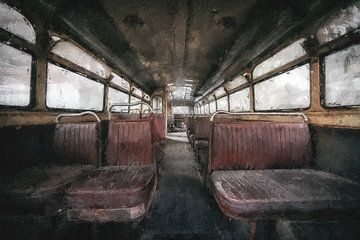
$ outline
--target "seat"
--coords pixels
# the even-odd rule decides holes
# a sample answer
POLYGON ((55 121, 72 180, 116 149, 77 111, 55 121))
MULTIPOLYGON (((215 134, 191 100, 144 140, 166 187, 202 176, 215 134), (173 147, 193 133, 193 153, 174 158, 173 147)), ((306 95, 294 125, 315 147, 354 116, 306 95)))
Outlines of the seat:
POLYGON ((55 153, 55 157, 49 160, 49 164, 30 168, 20 172, 13 176, 1 179, 0 194, 0 201, 3 206, 8 206, 2 210, 9 214, 32 214, 44 216, 53 216, 58 214, 60 210, 65 209, 64 198, 64 190, 73 182, 81 179, 87 176, 100 162, 100 144, 99 140, 100 124, 92 122, 84 122, 80 123, 56 123, 53 144, 53 150, 55 153))
POLYGON ((68 218, 72 220, 78 220, 104 222, 115 221, 134 221, 144 216, 145 212, 148 207, 148 200, 154 190, 156 178, 156 170, 155 165, 146 165, 142 166, 114 166, 101 168, 92 173, 87 179, 74 183, 68 190, 67 201, 72 207, 67 214, 68 218))
POLYGON ((236 219, 245 218, 249 219, 270 218, 296 214, 314 216, 318 214, 324 214, 347 211, 352 212, 360 211, 360 185, 347 179, 325 172, 310 169, 311 143, 309 130, 306 123, 291 122, 241 121, 228 121, 223 122, 219 121, 213 122, 210 142, 208 178, 210 188, 220 208, 226 216, 236 219))
POLYGON ((157 181, 156 168, 154 161, 152 146, 151 129, 151 118, 146 119, 124 120, 114 120, 109 122, 108 142, 106 150, 105 163, 108 166, 98 169, 85 180, 73 183, 67 191, 66 197, 68 206, 67 216, 69 220, 97 222, 129 222, 139 220, 145 215, 147 210, 150 205, 157 181))
POLYGON ((357 183, 330 173, 308 169, 277 169, 275 170, 244 170, 216 171, 211 174, 211 187, 215 198, 219 206, 224 213, 230 217, 235 219, 246 218, 257 218, 283 215, 302 214, 307 215, 324 214, 328 211, 360 211, 360 185, 357 183))

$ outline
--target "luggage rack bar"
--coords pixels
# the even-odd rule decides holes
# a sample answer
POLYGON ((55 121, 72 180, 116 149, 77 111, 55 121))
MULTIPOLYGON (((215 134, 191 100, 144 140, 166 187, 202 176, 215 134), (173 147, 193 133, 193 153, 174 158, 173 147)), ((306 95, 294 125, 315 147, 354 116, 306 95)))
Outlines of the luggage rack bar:
POLYGON ((308 121, 308 117, 305 114, 301 113, 291 113, 275 112, 267 113, 263 112, 251 113, 247 112, 243 113, 230 112, 226 111, 218 111, 214 113, 213 114, 210 119, 211 122, 215 120, 214 119, 217 115, 221 114, 232 115, 241 116, 241 115, 245 116, 258 115, 262 115, 281 116, 298 116, 303 118, 305 123, 309 122, 308 121))
POLYGON ((101 122, 100 117, 99 119, 98 115, 93 112, 89 111, 83 111, 85 112, 77 113, 69 113, 59 114, 56 118, 56 123, 59 123, 61 118, 66 117, 75 117, 87 115, 91 115, 95 117, 97 121, 97 122, 101 122))

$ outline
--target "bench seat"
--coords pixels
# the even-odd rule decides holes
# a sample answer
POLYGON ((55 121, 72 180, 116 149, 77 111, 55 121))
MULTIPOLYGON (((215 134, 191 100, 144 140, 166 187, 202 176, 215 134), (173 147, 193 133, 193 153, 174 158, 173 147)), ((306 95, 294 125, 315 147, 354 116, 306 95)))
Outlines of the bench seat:
POLYGON ((76 220, 106 222, 113 221, 134 221, 141 218, 145 215, 148 205, 151 199, 156 186, 156 168, 155 164, 148 164, 150 165, 111 166, 98 169, 92 173, 89 177, 81 181, 74 183, 67 191, 66 199, 70 209, 67 212, 67 219, 76 220))
POLYGON ((333 174, 325 172, 307 169, 278 169, 276 170, 238 170, 216 171, 212 172, 210 176, 210 185, 214 196, 221 210, 228 216, 235 219, 246 218, 257 218, 301 213, 305 214, 326 213, 329 211, 333 212, 337 210, 355 212, 359 212, 360 208, 360 184, 333 174))
POLYGON ((64 194, 64 190, 71 183, 87 176, 89 172, 94 169, 94 166, 88 165, 77 165, 65 166, 51 165, 49 166, 43 166, 33 167, 18 173, 14 176, 3 178, 1 179, 0 190, 0 203, 2 207, 2 214, 11 214, 15 213, 22 214, 30 214, 48 216, 54 216, 65 207, 63 202, 64 194))

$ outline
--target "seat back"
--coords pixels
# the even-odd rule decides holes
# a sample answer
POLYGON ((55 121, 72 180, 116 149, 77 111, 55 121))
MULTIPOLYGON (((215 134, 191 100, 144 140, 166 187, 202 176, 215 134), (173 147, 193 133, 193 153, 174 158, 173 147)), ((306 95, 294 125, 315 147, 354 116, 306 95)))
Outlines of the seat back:
POLYGON ((210 117, 198 117, 193 120, 194 132, 194 140, 208 140, 210 136, 211 127, 210 118, 210 117))
POLYGON ((106 161, 107 165, 117 165, 121 166, 138 165, 144 165, 153 163, 152 150, 151 125, 150 119, 136 119, 134 120, 113 120, 109 122, 108 142, 106 152, 106 161))
POLYGON ((153 113, 150 117, 151 119, 151 125, 152 135, 153 141, 157 142, 161 141, 165 139, 166 132, 165 119, 164 114, 153 113))
POLYGON ((305 166, 309 163, 311 150, 310 135, 308 127, 306 123, 260 122, 262 121, 242 121, 234 122, 226 121, 224 122, 213 122, 212 127, 210 143, 210 159, 209 170, 213 171, 217 170, 256 169, 289 168, 300 168, 305 166))
POLYGON ((53 145, 53 148, 58 160, 61 164, 88 164, 96 166, 101 166, 101 128, 100 123, 96 122, 87 122, 81 123, 56 123, 55 130, 53 145))

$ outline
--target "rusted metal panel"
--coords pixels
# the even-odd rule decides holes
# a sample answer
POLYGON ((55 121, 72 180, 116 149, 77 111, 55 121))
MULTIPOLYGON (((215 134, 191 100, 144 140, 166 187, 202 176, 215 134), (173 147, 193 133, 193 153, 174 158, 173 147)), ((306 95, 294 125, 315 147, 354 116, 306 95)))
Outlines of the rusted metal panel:
POLYGON ((284 169, 282 170, 258 170, 216 171, 211 174, 211 188, 218 204, 224 213, 230 217, 236 219, 243 217, 250 218, 256 217, 257 218, 279 215, 294 214, 309 214, 312 216, 317 213, 332 213, 341 211, 360 212, 360 185, 347 179, 329 173, 306 169, 294 169, 288 170, 284 169))
POLYGON ((106 155, 106 163, 109 165, 117 165, 121 166, 136 165, 144 165, 153 163, 152 149, 151 128, 150 119, 139 119, 137 120, 118 120, 110 121, 109 126, 108 142, 107 146, 106 155))
POLYGON ((302 167, 308 164, 310 159, 311 146, 310 141, 310 135, 308 127, 305 123, 286 123, 264 122, 256 122, 243 121, 239 122, 225 122, 227 123, 215 122, 213 126, 212 136, 210 145, 211 163, 211 170, 240 169, 257 169, 280 168, 295 168, 302 167))
POLYGON ((60 163, 71 164, 77 163, 84 164, 90 164, 95 166, 99 166, 101 161, 100 160, 101 148, 100 127, 100 123, 58 123, 56 125, 53 146, 55 152, 60 163))

